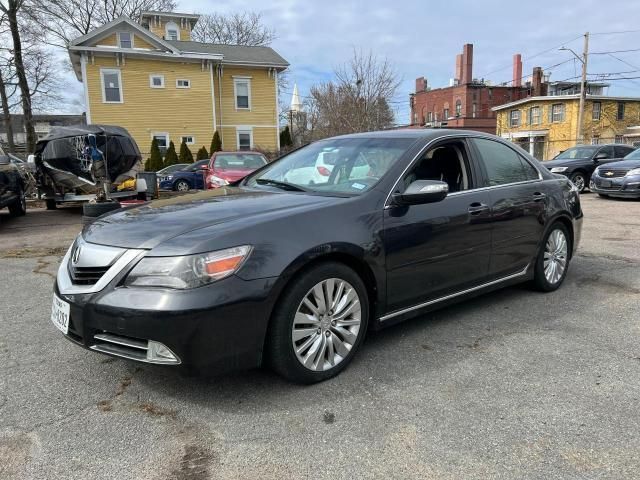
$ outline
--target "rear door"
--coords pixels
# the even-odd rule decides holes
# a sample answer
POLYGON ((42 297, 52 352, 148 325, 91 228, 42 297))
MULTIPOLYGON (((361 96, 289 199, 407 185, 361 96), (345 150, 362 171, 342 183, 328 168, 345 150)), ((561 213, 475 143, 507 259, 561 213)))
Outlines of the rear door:
POLYGON ((544 230, 546 205, 548 201, 545 191, 545 186, 537 169, 522 155, 514 148, 496 140, 481 138, 475 138, 471 140, 481 161, 484 177, 483 181, 489 195, 492 226, 492 248, 489 272, 493 279, 520 272, 531 263, 537 252, 537 247, 544 230))

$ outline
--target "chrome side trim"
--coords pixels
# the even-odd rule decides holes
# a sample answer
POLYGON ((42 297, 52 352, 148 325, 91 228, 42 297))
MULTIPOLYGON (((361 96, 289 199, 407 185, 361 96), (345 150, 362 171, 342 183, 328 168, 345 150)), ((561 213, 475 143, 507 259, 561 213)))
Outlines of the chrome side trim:
MULTIPOLYGON (((60 293, 64 295, 94 293, 101 291, 105 287, 131 262, 141 257, 147 251, 140 249, 118 249, 85 242, 78 236, 79 242, 74 242, 65 255, 58 269, 57 276, 57 283, 60 293), (74 285, 71 280, 67 266, 73 251, 75 250, 76 244, 81 242, 83 248, 90 246, 89 248, 94 249, 104 248, 106 253, 109 250, 118 250, 118 256, 110 267, 100 279, 94 285, 74 285)), ((105 258, 112 258, 108 254, 105 258)), ((114 253, 109 251, 110 254, 114 253)))
POLYGON ((379 321, 383 322, 394 317, 413 311, 460 296, 497 284, 516 278, 526 275, 529 265, 528 265, 521 271, 499 279, 472 287, 465 290, 454 293, 410 307, 390 313, 379 318, 379 321))

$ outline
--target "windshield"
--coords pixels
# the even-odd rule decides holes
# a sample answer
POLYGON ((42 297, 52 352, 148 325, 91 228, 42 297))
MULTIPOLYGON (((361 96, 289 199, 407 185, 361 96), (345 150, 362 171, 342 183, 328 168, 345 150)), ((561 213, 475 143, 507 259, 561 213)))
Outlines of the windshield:
POLYGON ((202 169, 203 166, 207 166, 208 162, 208 160, 203 160, 190 165, 185 168, 181 169, 181 171, 190 172, 198 171, 202 169))
POLYGON ((559 154, 555 159, 586 159, 591 158, 598 148, 599 147, 573 147, 559 154))
POLYGON ((251 154, 221 154, 216 155, 214 164, 216 169, 225 170, 254 170, 264 166, 267 162, 265 158, 261 155, 251 154))
POLYGON ((168 174, 174 172, 183 168, 187 166, 187 164, 176 164, 164 168, 158 171, 157 173, 162 174, 168 174))
POLYGON ((358 195, 372 188, 416 139, 410 138, 336 138, 317 142, 295 151, 286 156, 247 179, 246 185, 259 188, 283 188, 288 185, 290 189, 324 193, 358 195))
POLYGON ((633 151, 624 157, 624 159, 640 159, 640 148, 633 151))

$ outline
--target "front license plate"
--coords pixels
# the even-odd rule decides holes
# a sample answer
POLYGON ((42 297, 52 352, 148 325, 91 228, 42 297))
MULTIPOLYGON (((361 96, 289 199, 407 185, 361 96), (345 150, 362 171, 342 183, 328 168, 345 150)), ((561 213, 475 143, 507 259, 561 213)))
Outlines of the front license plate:
POLYGON ((63 333, 66 335, 68 332, 70 309, 70 304, 61 299, 56 295, 54 294, 51 313, 51 320, 56 327, 63 333))
POLYGON ((607 188, 612 186, 612 181, 610 180, 602 180, 601 182, 601 186, 607 188))

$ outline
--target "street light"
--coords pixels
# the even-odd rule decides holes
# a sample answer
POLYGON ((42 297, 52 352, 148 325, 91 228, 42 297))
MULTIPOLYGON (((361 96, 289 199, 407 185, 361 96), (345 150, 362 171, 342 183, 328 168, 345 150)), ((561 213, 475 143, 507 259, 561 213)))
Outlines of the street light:
POLYGON ((582 70, 580 94, 578 118, 578 124, 577 139, 578 143, 583 143, 584 139, 583 134, 583 120, 584 108, 586 97, 587 62, 588 60, 588 50, 589 32, 584 33, 584 48, 582 57, 578 55, 575 51, 567 47, 563 46, 558 50, 570 51, 582 64, 582 70))

